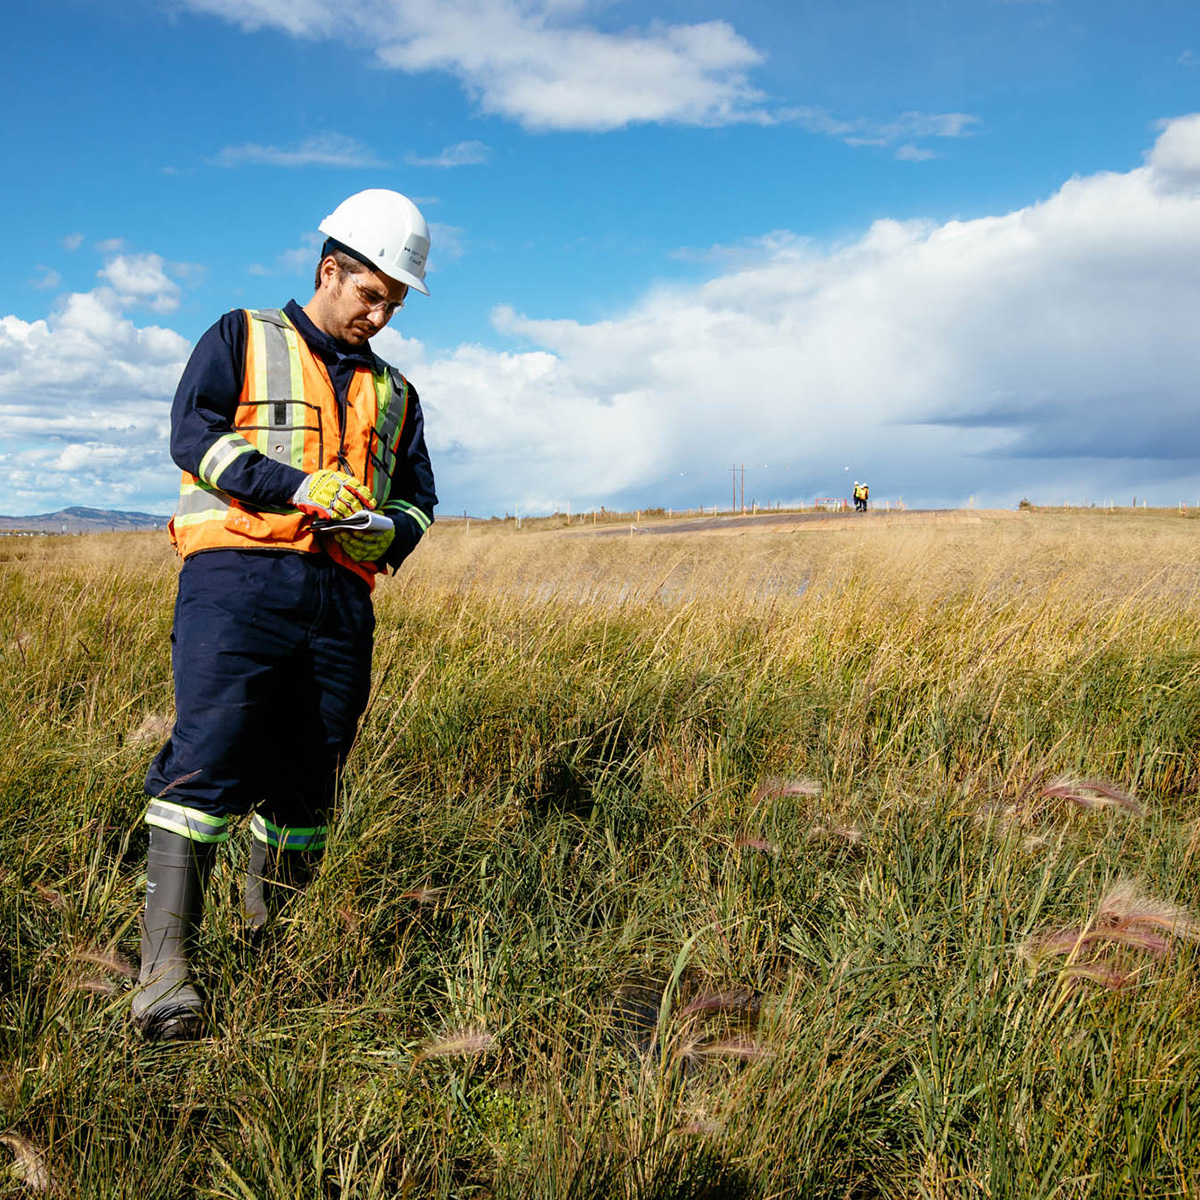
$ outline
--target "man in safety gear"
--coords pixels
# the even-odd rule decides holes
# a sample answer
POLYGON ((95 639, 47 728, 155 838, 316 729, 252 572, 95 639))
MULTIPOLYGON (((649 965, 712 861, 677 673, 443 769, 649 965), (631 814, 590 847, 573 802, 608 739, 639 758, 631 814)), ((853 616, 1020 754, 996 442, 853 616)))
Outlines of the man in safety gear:
POLYGON ((251 856, 244 888, 244 915, 251 928, 262 928, 280 895, 304 883, 322 854, 339 774, 368 698, 374 621, 371 594, 377 572, 400 566, 432 522, 436 498, 417 393, 402 375, 375 355, 369 344, 414 290, 424 293, 430 230, 416 206, 400 193, 375 188, 348 197, 318 227, 326 235, 309 304, 229 312, 200 338, 182 375, 172 408, 171 455, 184 473, 170 535, 182 558, 172 640, 177 722, 146 776, 150 836, 140 978, 131 1003, 135 1023, 153 1040, 199 1037, 205 1029, 201 997, 191 978, 190 956, 199 928, 206 884, 216 847, 228 839, 230 819, 251 813, 251 856), (335 523, 367 510, 390 519, 365 530, 338 530, 335 523))

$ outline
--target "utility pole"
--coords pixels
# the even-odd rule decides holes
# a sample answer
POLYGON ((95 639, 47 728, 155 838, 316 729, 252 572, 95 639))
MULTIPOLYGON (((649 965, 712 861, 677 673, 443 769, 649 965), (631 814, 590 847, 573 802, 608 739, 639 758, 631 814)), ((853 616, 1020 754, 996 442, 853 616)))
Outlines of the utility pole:
POLYGON ((735 512, 740 511, 745 512, 744 488, 745 466, 743 461, 741 464, 735 463, 730 467, 731 477, 731 509, 735 512), (739 487, 739 476, 740 478, 740 490, 739 487))

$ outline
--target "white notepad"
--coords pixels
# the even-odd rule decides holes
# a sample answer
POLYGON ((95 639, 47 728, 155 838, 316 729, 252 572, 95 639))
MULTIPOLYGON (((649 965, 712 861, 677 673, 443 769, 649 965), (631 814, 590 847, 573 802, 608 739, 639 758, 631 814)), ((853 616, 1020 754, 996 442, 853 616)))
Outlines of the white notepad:
POLYGON ((313 522, 313 528, 323 532, 335 532, 342 530, 377 533, 393 529, 393 521, 383 514, 367 509, 363 509, 344 519, 320 519, 313 522))

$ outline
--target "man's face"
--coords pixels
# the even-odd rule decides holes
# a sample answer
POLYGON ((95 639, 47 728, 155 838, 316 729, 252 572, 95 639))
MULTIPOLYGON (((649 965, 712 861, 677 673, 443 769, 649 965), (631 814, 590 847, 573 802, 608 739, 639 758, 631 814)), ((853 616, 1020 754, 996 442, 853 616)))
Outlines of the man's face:
POLYGON ((352 273, 343 269, 330 257, 321 264, 321 286, 318 293, 320 320, 315 321, 327 334, 353 345, 363 345, 389 322, 396 310, 402 307, 408 291, 408 286, 365 267, 360 271, 352 273))

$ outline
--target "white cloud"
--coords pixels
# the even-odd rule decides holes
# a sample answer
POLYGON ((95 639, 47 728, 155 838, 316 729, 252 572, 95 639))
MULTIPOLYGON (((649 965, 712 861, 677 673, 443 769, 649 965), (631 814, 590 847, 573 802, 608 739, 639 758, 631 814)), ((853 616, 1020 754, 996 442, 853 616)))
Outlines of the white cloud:
POLYGON ((213 165, 226 168, 248 165, 262 165, 291 168, 312 166, 340 168, 372 168, 386 165, 371 151, 353 138, 335 133, 312 137, 291 148, 268 146, 253 143, 225 148, 211 160, 213 165))
POLYGON ((155 326, 137 327, 122 312, 125 301, 115 288, 104 286, 87 293, 72 293, 49 319, 26 321, 12 315, 0 317, 0 443, 9 485, 7 511, 51 511, 66 503, 86 503, 101 507, 167 507, 176 473, 166 453, 170 400, 189 349, 188 341, 171 330, 155 326))
POLYGON ((1161 190, 1194 195, 1200 190, 1200 113, 1158 123, 1161 133, 1154 146, 1146 157, 1147 164, 1151 168, 1155 185, 1161 190))
POLYGON ((466 231, 460 227, 431 221, 430 225, 431 253, 430 271, 436 270, 436 264, 455 261, 461 258, 464 252, 464 240, 466 231))
POLYGON ((925 151, 912 144, 916 139, 970 137, 979 123, 979 117, 963 113, 928 113, 907 110, 896 117, 884 120, 865 118, 837 118, 822 108, 802 107, 782 110, 777 119, 796 122, 812 132, 837 137, 850 146, 889 146, 899 142, 909 142, 898 150, 895 157, 916 161, 933 156, 932 152, 925 151))
POLYGON ((436 156, 424 158, 410 153, 406 160, 410 165, 438 168, 450 168, 467 165, 479 165, 487 162, 491 156, 491 149, 480 141, 464 141, 446 147, 436 156))
POLYGON ((97 276, 112 285, 121 305, 144 304, 158 312, 171 312, 178 306, 180 293, 178 285, 166 275, 163 258, 156 254, 141 254, 119 255, 107 261, 97 276))
POLYGON ((81 233, 74 233, 65 236, 61 239, 63 247, 69 251, 75 251, 81 246, 84 240, 84 235, 81 233))
POLYGON ((1179 56, 1177 60, 1179 64, 1189 68, 1194 68, 1200 65, 1200 55, 1196 54, 1193 50, 1189 48, 1182 52, 1179 56))
POLYGON ((61 282, 61 275, 57 270, 45 267, 39 264, 37 269, 44 273, 38 278, 30 281, 31 286, 39 290, 50 290, 58 287, 61 282))
POLYGON ((762 61, 762 55, 723 20, 684 25, 653 22, 648 28, 606 32, 583 20, 588 8, 601 6, 576 0, 391 0, 339 8, 313 0, 183 0, 193 10, 217 14, 248 29, 277 28, 298 36, 374 44, 381 63, 407 72, 444 71, 459 79, 483 112, 512 118, 528 128, 610 130, 641 121, 709 125, 769 119, 760 108, 765 96, 749 84, 745 72, 762 61))
POLYGON ((248 269, 249 273, 254 276, 299 275, 311 278, 317 264, 319 253, 325 239, 321 233, 310 233, 303 236, 301 245, 284 251, 277 255, 271 267, 256 263, 251 264, 248 269))
MULTIPOLYGON (((440 71, 457 78, 482 112, 515 120, 527 129, 609 131, 640 123, 716 126, 747 122, 766 125, 792 121, 855 146, 891 146, 920 139, 968 137, 980 120, 971 114, 906 112, 890 119, 840 118, 813 106, 778 109, 748 76, 766 57, 723 19, 680 25, 655 19, 646 27, 604 31, 586 18, 611 6, 604 0, 384 0, 338 9, 316 0, 181 0, 191 10, 218 15, 249 30, 276 28, 296 36, 372 44, 382 65, 410 73, 440 71)), ((214 161, 223 166, 249 161, 308 166, 307 158, 292 151, 254 145, 227 149, 214 161)), ((432 157, 408 156, 412 165, 449 168, 483 161, 486 148, 477 142, 462 142, 432 157)), ((916 162, 932 156, 913 144, 896 156, 916 162)), ((350 165, 376 165, 351 157, 350 165)))
POLYGON ((894 158, 901 161, 920 162, 927 161, 938 156, 935 152, 926 148, 919 147, 911 143, 905 143, 897 148, 894 154, 894 158))
POLYGON ((658 481, 712 469, 714 502, 721 461, 789 462, 793 498, 827 493, 847 462, 883 496, 899 494, 935 503, 1013 502, 1021 496, 1121 497, 1161 480, 1168 500, 1198 498, 1200 421, 1193 394, 1200 366, 1200 196, 1200 116, 1167 123, 1143 168, 1074 179, 1047 200, 1001 216, 942 223, 879 221, 855 241, 821 249, 784 234, 766 240, 701 287, 658 289, 628 311, 598 323, 529 318, 499 307, 495 327, 533 348, 499 353, 472 345, 432 358, 411 343, 395 346, 396 361, 413 376, 427 409, 429 433, 447 507, 495 509, 609 502, 619 494, 671 500, 658 481))

